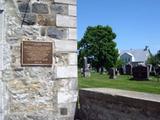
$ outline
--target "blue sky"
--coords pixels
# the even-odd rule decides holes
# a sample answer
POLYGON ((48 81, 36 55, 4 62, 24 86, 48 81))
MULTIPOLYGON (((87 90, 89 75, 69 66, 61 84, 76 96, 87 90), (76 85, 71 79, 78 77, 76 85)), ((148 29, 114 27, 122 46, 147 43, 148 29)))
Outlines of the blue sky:
POLYGON ((114 32, 117 34, 117 38, 115 40, 117 44, 117 47, 121 50, 131 49, 136 49, 143 48, 147 45, 148 45, 152 53, 156 53, 160 48, 160 0, 78 0, 78 40, 80 40, 83 36, 87 26, 104 25, 108 25, 112 27, 114 32))

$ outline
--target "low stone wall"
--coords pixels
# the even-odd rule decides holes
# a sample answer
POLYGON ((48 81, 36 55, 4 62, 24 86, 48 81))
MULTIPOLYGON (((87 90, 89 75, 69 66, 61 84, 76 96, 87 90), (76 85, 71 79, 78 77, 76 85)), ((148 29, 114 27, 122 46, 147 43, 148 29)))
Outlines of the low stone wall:
POLYGON ((80 117, 81 120, 160 120, 160 114, 159 116, 160 110, 160 95, 151 94, 136 92, 126 91, 122 90, 110 89, 81 89, 79 93, 80 107, 79 113, 80 117))

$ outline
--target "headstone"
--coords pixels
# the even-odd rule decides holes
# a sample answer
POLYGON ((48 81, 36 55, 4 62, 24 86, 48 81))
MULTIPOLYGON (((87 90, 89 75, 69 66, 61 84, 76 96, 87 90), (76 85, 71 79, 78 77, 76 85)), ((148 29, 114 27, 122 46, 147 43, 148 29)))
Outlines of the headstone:
POLYGON ((132 75, 132 65, 131 64, 127 64, 125 67, 126 73, 126 75, 132 75))
POLYGON ((121 67, 119 67, 118 70, 120 75, 122 75, 126 74, 125 69, 125 67, 123 66, 121 67))
POLYGON ((156 71, 154 66, 153 65, 150 73, 151 76, 155 76, 156 75, 156 71))
POLYGON ((155 66, 154 68, 152 65, 153 64, 149 64, 146 66, 150 69, 149 70, 151 76, 155 76, 156 74, 155 66))
POLYGON ((149 68, 149 72, 152 72, 152 64, 148 64, 147 67, 149 68))
POLYGON ((84 62, 83 69, 83 73, 84 77, 90 77, 91 76, 88 62, 87 61, 87 57, 84 57, 84 62))
POLYGON ((119 70, 116 68, 115 70, 116 76, 119 76, 120 74, 119 70))
POLYGON ((149 68, 147 66, 139 65, 135 67, 133 67, 132 71, 133 69, 132 73, 134 81, 135 80, 149 80, 149 68))
POLYGON ((159 81, 160 78, 160 66, 158 65, 155 70, 156 71, 156 75, 155 75, 157 78, 159 82, 160 80, 159 81))
POLYGON ((121 67, 118 68, 120 75, 123 75, 124 73, 123 68, 121 67))
POLYGON ((159 66, 155 68, 156 74, 156 75, 160 75, 160 67, 159 66))
POLYGON ((112 79, 116 79, 116 69, 114 68, 110 68, 109 71, 109 78, 112 79))

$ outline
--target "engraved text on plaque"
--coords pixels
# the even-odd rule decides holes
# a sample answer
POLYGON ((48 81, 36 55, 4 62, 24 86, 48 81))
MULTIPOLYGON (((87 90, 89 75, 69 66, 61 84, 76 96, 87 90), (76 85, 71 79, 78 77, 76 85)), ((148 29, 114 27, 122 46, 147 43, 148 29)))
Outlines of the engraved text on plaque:
POLYGON ((46 66, 51 66, 52 64, 52 42, 39 42, 27 41, 23 41, 22 45, 21 58, 22 65, 31 65, 46 66))

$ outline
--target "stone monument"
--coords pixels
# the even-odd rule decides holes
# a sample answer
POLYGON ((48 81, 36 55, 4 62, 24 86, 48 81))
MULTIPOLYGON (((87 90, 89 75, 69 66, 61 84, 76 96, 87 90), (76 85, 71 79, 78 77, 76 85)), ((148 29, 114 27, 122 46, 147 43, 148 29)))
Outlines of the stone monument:
POLYGON ((152 68, 150 74, 152 76, 156 76, 156 70, 155 66, 152 66, 152 68))
POLYGON ((109 78, 112 79, 116 79, 116 69, 114 68, 110 68, 109 71, 109 78))
POLYGON ((152 68, 153 68, 152 64, 147 64, 148 69, 149 67, 149 72, 152 72, 152 68))
POLYGON ((118 68, 118 70, 120 74, 121 75, 125 75, 126 74, 125 70, 125 66, 122 66, 118 68))
POLYGON ((150 71, 149 73, 149 67, 143 65, 139 65, 135 67, 133 67, 133 72, 132 76, 133 74, 133 79, 136 80, 149 80, 149 75, 150 71))
POLYGON ((125 67, 126 75, 132 75, 132 65, 131 64, 127 64, 125 67))
POLYGON ((77 17, 76 10, 77 6, 76 4, 76 0, 0 0, 0 72, 0 120, 70 120, 74 120, 74 116, 78 94, 77 81, 77 38, 76 34, 77 28, 76 22, 77 17))
POLYGON ((87 57, 84 57, 84 62, 83 69, 83 73, 84 77, 90 77, 91 73, 90 75, 90 70, 89 65, 87 61, 87 57))

